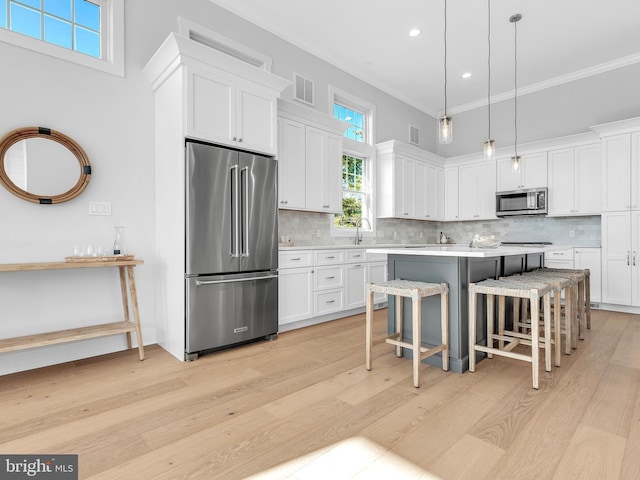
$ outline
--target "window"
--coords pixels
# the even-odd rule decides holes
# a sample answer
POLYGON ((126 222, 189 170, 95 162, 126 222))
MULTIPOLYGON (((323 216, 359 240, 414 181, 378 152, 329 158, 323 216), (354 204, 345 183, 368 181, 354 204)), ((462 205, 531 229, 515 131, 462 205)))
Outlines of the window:
POLYGON ((352 236, 356 228, 365 236, 375 236, 375 198, 371 187, 375 184, 374 167, 375 149, 374 128, 375 106, 359 98, 330 86, 329 106, 333 109, 334 117, 349 124, 344 134, 342 174, 342 213, 331 216, 331 235, 336 236, 352 236))
POLYGON ((364 230, 371 230, 371 225, 362 224, 362 218, 368 219, 367 211, 369 203, 368 198, 369 195, 367 186, 366 165, 365 159, 350 155, 343 155, 342 160, 342 214, 336 214, 334 217, 334 226, 340 228, 355 228, 357 221, 364 230))
POLYGON ((334 102, 334 117, 338 119, 346 122, 352 125, 344 132, 344 137, 355 141, 364 143, 367 141, 365 125, 366 126, 365 121, 366 117, 365 113, 341 104, 342 103, 334 102))
POLYGON ((0 0, 0 40, 74 62, 124 76, 124 63, 123 59, 124 47, 124 0, 0 0))

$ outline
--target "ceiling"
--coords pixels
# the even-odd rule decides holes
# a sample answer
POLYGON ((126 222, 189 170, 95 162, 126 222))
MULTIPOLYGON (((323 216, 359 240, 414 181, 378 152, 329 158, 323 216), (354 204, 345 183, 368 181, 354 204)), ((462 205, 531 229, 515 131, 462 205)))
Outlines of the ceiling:
MULTIPOLYGON (((444 0, 320 0, 210 0, 226 9, 433 116, 444 111, 444 0), (413 38, 408 35, 410 28, 419 28, 422 34, 413 38)), ((519 12, 523 18, 517 25, 517 84, 520 95, 634 63, 640 62, 640 0, 491 0, 491 103, 514 97, 514 25, 508 19, 519 12)), ((447 112, 454 113, 486 105, 488 93, 488 2, 477 0, 447 0, 447 112), (467 79, 461 77, 466 71, 473 75, 467 79)))

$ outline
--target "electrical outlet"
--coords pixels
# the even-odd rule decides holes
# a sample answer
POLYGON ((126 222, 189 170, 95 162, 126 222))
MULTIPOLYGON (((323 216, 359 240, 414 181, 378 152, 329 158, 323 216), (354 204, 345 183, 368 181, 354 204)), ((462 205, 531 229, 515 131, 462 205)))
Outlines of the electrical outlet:
POLYGON ((111 216, 111 202, 89 202, 89 210, 88 215, 104 216, 111 216))
POLYGON ((574 230, 570 230, 569 233, 569 238, 574 238, 575 236, 575 232, 574 230))

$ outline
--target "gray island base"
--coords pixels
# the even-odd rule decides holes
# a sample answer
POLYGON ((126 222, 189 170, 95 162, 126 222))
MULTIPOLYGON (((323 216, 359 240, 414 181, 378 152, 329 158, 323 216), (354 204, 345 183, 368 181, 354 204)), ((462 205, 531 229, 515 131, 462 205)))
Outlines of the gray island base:
MULTIPOLYGON (((450 246, 411 248, 369 248, 366 252, 386 253, 388 257, 388 278, 421 281, 435 283, 446 282, 449 286, 449 364, 452 371, 459 373, 468 371, 468 287, 470 283, 477 282, 490 278, 496 279, 502 276, 515 274, 540 268, 544 265, 544 253, 560 247, 498 247, 494 249, 479 249, 454 245, 450 246)), ((440 344, 441 333, 440 322, 440 302, 438 297, 427 297, 422 300, 422 343, 428 347, 440 344)), ((476 327, 478 343, 486 345, 486 305, 484 297, 479 295, 476 327)), ((405 299, 403 306, 403 337, 411 340, 411 302, 405 299)), ((389 296, 388 333, 392 334, 395 330, 395 297, 389 296)), ((442 364, 441 354, 437 354, 422 361, 441 368, 442 364)), ((405 351, 404 356, 411 357, 412 351, 405 351)), ((507 304, 508 323, 511 306, 507 304)))

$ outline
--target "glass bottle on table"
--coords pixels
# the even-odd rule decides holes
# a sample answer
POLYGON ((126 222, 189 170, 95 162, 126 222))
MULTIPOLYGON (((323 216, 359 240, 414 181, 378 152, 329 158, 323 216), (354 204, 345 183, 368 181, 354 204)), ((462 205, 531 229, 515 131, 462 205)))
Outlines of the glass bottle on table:
POLYGON ((115 256, 124 255, 125 253, 123 237, 124 233, 124 226, 115 226, 115 238, 113 246, 113 253, 115 256))

